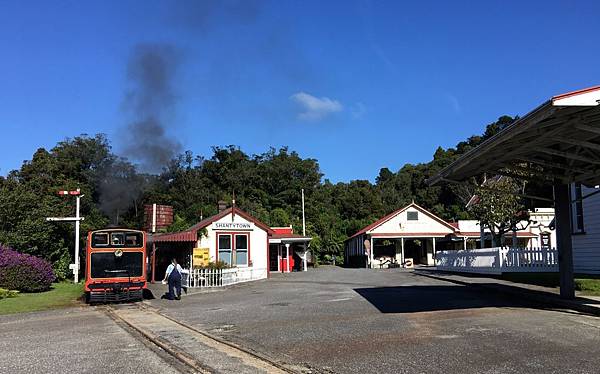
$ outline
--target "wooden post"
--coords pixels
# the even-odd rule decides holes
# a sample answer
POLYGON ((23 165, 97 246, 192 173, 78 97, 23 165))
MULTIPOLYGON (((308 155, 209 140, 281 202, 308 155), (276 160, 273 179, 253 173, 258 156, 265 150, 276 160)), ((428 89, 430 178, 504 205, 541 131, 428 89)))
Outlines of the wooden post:
POLYGON ((277 260, 278 268, 278 272, 282 273, 283 271, 282 267, 281 269, 282 252, 282 248, 280 243, 278 246, 278 253, 277 260))
POLYGON ((289 250, 290 244, 288 243, 285 244, 286 250, 286 272, 289 273, 290 271, 290 261, 289 250))
POLYGON ((567 184, 556 181, 554 185, 555 215, 556 219, 556 229, 558 256, 560 279, 560 297, 566 299, 573 299, 575 296, 572 245, 571 234, 571 222, 569 189, 567 184))
POLYGON ((497 257, 498 261, 496 262, 499 270, 500 274, 502 273, 503 261, 503 252, 502 248, 497 248, 497 257))
POLYGON ((155 270, 156 260, 155 256, 156 250, 156 245, 153 241, 152 248, 152 273, 151 282, 154 283, 155 283, 155 270))
POLYGON ((484 248, 485 246, 485 229, 483 225, 483 224, 480 223, 480 248, 484 248))
MULTIPOLYGON (((306 242, 304 242, 303 247, 303 267, 303 271, 307 271, 307 246, 306 242)), ((347 262, 346 263, 347 265, 347 262)))
POLYGON ((404 248, 404 237, 402 237, 401 240, 401 253, 402 265, 404 266, 405 261, 404 248))
POLYGON ((369 254, 370 260, 370 268, 373 268, 373 262, 374 256, 373 258, 374 246, 374 240, 372 236, 370 239, 370 250, 369 254))

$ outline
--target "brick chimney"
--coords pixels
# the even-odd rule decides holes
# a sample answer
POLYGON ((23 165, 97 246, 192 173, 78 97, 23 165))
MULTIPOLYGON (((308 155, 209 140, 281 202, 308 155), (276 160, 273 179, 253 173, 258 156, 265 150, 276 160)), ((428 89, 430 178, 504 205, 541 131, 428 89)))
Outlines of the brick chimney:
POLYGON ((144 206, 144 229, 149 232, 156 232, 166 228, 172 224, 174 219, 173 206, 154 204, 149 204, 144 206))

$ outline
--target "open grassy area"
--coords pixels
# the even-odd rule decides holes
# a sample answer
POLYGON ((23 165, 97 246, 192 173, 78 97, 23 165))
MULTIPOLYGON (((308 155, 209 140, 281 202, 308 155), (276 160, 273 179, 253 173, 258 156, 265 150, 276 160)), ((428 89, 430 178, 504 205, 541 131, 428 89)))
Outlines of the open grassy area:
POLYGON ((55 283, 50 291, 38 293, 20 293, 17 297, 0 299, 0 315, 43 310, 66 307, 77 305, 83 292, 83 284, 63 283, 55 283))
MULTIPOLYGON (((530 284, 548 287, 559 287, 560 281, 558 273, 506 273, 502 275, 502 279, 514 282, 521 283, 530 284)), ((600 275, 593 275, 575 274, 575 287, 577 291, 580 291, 582 295, 596 296, 600 296, 600 275)))

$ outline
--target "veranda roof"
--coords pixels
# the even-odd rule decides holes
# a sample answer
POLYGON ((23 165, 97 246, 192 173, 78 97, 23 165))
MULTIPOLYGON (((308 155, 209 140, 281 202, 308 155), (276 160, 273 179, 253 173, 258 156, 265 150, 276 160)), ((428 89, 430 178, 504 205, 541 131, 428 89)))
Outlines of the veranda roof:
POLYGON ((527 179, 540 179, 565 183, 580 182, 588 187, 600 184, 600 86, 596 86, 555 96, 546 101, 535 109, 477 147, 465 154, 427 181, 431 185, 444 181, 462 181, 470 177, 480 175, 485 172, 527 179))

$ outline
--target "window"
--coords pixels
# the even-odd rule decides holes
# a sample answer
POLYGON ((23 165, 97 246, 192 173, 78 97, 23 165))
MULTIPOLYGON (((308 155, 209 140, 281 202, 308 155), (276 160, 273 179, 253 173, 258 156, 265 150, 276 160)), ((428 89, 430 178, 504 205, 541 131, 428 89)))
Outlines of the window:
POLYGON ((125 235, 125 245, 128 247, 140 247, 141 245, 141 243, 139 241, 139 234, 135 233, 129 233, 125 235))
POLYGON ((132 248, 140 248, 144 246, 143 238, 143 234, 139 232, 133 232, 110 231, 106 232, 96 232, 92 234, 91 246, 94 248, 113 248, 117 247, 132 248))
POLYGON ((236 234, 235 237, 235 251, 236 265, 244 265, 244 266, 248 265, 248 235, 244 234, 236 234))
POLYGON ((101 247, 108 246, 109 242, 109 234, 107 233, 94 233, 92 236, 92 246, 95 247, 101 247))
POLYGON ((125 242, 125 235, 122 233, 112 233, 111 236, 111 244, 114 246, 123 246, 125 242))
POLYGON ((218 256, 219 260, 235 266, 248 266, 249 237, 248 234, 219 234, 218 239, 218 256))
POLYGON ((228 264, 232 264, 232 250, 231 235, 218 235, 218 259, 228 264))
POLYGON ((572 233, 584 233, 584 220, 583 211, 582 192, 582 188, 581 183, 576 183, 571 186, 571 197, 573 201, 572 204, 572 233))
POLYGON ((416 211, 408 211, 407 214, 407 220, 411 221, 415 221, 418 220, 418 212, 416 211))

